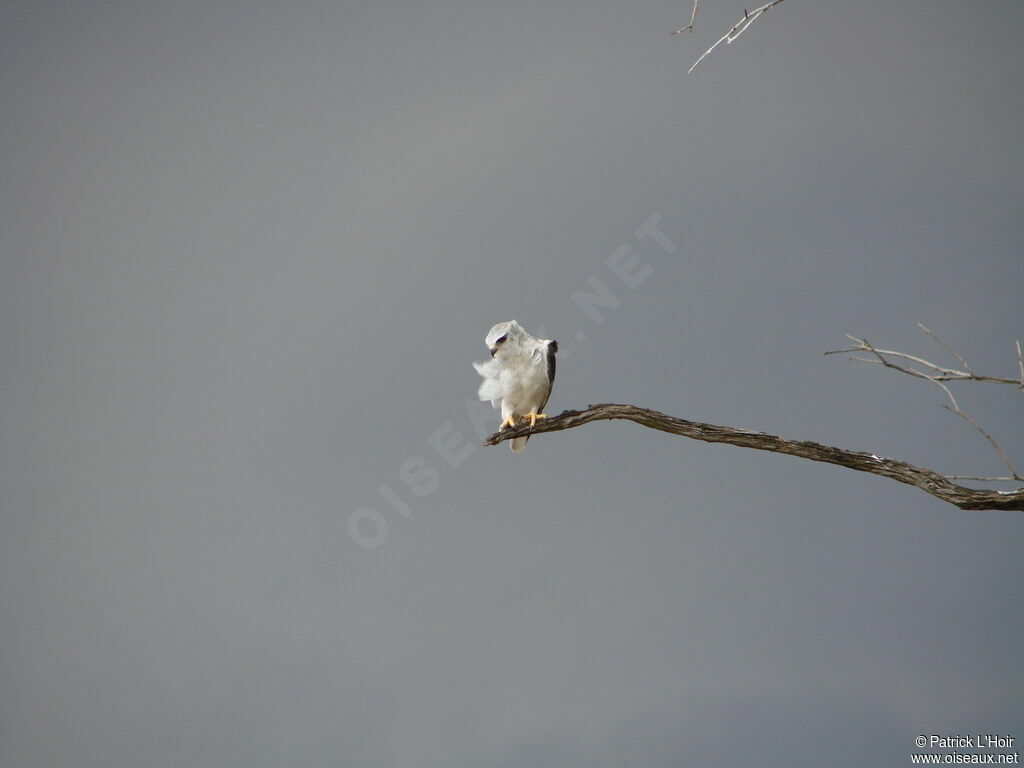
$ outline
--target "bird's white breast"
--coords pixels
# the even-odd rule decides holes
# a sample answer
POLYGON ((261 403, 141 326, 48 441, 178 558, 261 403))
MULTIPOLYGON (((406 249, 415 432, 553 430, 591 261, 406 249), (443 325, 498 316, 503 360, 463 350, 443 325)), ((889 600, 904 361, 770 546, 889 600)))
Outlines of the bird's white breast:
POLYGON ((524 415, 535 409, 540 408, 549 393, 550 384, 542 355, 534 356, 520 349, 515 350, 509 349, 507 355, 502 359, 501 388, 503 399, 503 412, 510 412, 519 415, 524 415))

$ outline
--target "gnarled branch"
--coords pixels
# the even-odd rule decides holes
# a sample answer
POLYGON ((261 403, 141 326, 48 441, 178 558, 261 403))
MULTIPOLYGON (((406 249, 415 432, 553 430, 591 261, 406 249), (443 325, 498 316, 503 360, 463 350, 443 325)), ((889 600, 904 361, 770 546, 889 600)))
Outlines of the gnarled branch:
POLYGON ((592 421, 622 419, 632 421, 646 427, 707 442, 728 444, 785 454, 875 474, 917 487, 929 494, 965 510, 980 510, 987 509, 1024 511, 1024 487, 1006 491, 980 490, 957 485, 939 473, 901 461, 863 452, 846 450, 810 441, 792 440, 764 433, 685 420, 652 410, 624 404, 595 404, 582 411, 569 410, 539 422, 533 427, 526 425, 500 431, 487 438, 484 445, 494 445, 512 438, 564 430, 581 426, 592 421))

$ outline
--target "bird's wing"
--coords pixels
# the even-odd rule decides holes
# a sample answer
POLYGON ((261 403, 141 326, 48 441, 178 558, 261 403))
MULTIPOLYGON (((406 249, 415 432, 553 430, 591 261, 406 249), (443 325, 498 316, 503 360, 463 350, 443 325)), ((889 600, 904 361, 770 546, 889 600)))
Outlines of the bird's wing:
POLYGON ((550 342, 544 346, 544 363, 546 370, 548 381, 547 390, 542 402, 538 408, 538 412, 543 412, 552 390, 556 371, 556 361, 555 352, 550 342))

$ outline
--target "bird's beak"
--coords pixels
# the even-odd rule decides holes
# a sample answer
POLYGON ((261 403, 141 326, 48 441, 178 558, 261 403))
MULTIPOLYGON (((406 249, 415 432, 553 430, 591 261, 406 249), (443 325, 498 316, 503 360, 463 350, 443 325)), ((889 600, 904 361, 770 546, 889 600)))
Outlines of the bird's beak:
POLYGON ((490 354, 493 358, 495 356, 497 349, 496 347, 491 347, 490 350, 490 354))

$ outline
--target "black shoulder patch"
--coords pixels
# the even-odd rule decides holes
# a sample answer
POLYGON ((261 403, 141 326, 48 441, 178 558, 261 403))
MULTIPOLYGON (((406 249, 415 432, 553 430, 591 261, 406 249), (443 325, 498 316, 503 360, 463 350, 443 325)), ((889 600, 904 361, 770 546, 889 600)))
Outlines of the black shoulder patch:
POLYGON ((547 359, 549 386, 553 386, 556 370, 556 359, 555 355, 558 349, 557 341, 551 341, 547 346, 547 359))

